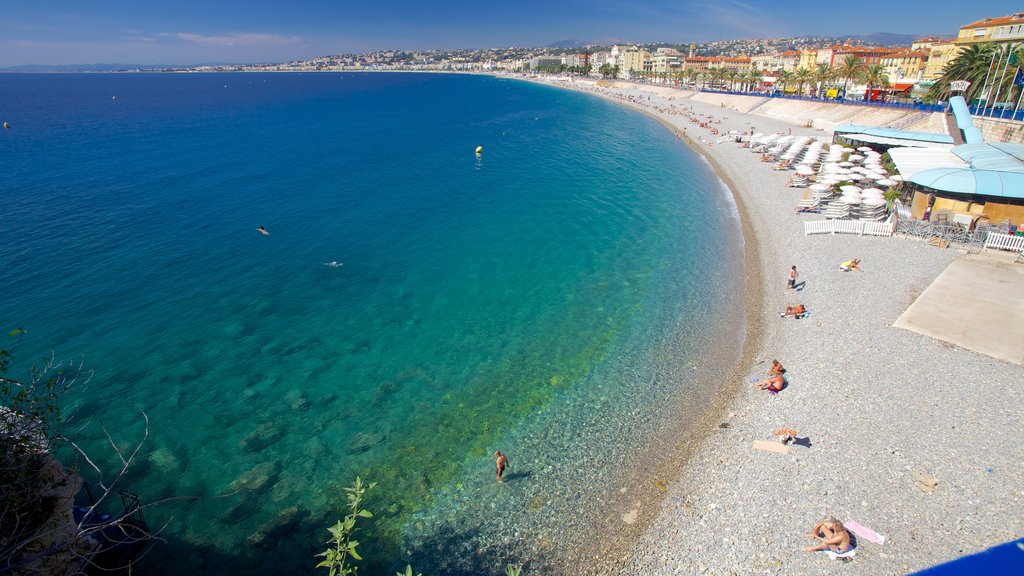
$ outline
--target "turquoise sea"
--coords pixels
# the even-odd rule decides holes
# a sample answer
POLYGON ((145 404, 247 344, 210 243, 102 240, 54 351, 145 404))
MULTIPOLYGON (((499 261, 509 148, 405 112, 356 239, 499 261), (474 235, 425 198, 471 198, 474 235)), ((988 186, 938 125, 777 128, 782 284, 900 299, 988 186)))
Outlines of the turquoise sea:
POLYGON ((579 551, 594 547, 636 493, 628 483, 641 476, 670 481, 675 471, 643 469, 668 432, 699 415, 738 356, 743 330, 741 308, 742 248, 735 205, 710 168, 656 121, 588 95, 507 79, 456 75, 324 74, 216 74, 0 75, 0 153, 0 332, 26 328, 15 376, 41 355, 82 361, 95 375, 65 398, 73 429, 95 460, 114 472, 117 458, 104 439, 101 422, 122 450, 149 434, 124 483, 146 502, 183 497, 145 509, 164 540, 142 561, 141 574, 312 573, 327 527, 343 514, 343 489, 358 476, 377 483, 366 505, 377 515, 365 525, 363 574, 390 574, 409 561, 426 574, 504 574, 504 561, 523 562, 536 573, 564 573, 579 551), (500 486, 494 478, 492 450, 506 451, 513 466, 500 486))

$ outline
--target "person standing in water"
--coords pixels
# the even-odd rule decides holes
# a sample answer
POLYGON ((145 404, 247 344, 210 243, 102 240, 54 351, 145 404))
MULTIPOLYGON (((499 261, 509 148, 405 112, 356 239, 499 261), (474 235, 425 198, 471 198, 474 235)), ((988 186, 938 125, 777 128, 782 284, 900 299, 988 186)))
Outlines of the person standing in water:
POLYGON ((508 466, 508 460, 507 456, 496 450, 493 454, 495 456, 496 460, 497 481, 501 482, 503 473, 508 466))

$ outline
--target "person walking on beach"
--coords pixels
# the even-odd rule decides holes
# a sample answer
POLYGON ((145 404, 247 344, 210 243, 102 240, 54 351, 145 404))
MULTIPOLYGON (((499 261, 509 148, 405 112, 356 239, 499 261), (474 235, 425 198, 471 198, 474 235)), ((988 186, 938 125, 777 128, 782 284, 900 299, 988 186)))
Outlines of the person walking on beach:
POLYGON ((496 460, 497 481, 500 482, 502 481, 502 476, 504 471, 508 466, 508 460, 507 456, 496 450, 493 454, 495 456, 496 460))
POLYGON ((795 265, 793 265, 789 273, 788 278, 788 282, 787 289, 795 289, 796 281, 798 277, 798 273, 795 265))

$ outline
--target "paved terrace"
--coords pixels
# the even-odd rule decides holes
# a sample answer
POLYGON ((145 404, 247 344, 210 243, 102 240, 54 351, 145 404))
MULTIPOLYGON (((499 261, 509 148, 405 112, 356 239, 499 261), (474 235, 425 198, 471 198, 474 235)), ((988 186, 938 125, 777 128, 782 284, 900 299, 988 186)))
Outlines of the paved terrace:
POLYGON ((1008 362, 1024 366, 1024 265, 1014 263, 1014 258, 998 253, 985 253, 977 255, 961 257, 952 262, 897 320, 893 326, 922 334, 1008 362))

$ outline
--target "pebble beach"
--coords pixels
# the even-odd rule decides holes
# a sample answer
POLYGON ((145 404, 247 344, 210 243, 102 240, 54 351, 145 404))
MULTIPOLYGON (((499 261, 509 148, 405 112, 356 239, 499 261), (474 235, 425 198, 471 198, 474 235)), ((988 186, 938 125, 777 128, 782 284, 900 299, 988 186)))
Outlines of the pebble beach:
POLYGON ((955 249, 941 249, 910 239, 833 235, 804 236, 802 221, 822 219, 820 214, 797 214, 794 208, 805 190, 785 187, 789 172, 779 172, 725 135, 732 131, 804 135, 830 141, 828 132, 692 100, 693 91, 578 80, 556 86, 591 92, 657 118, 710 162, 735 197, 741 217, 746 251, 747 346, 745 356, 699 437, 683 458, 666 458, 675 478, 629 519, 637 524, 588 563, 599 574, 899 574, 913 572, 1020 537, 1024 519, 1024 448, 1018 440, 1024 430, 1020 415, 1024 405, 1023 368, 892 326, 898 317, 958 255, 955 249), (806 536, 815 523, 829 517, 855 521, 885 536, 884 545, 858 539, 855 557, 846 562, 803 550, 814 543, 806 536), (774 440, 773 431, 783 427, 797 430, 800 441, 785 455, 753 449, 754 440, 774 440), (773 358, 785 365, 788 386, 776 396, 757 389, 751 380, 764 377, 773 358), (793 304, 804 304, 811 313, 804 320, 780 319, 779 312, 793 304), (842 273, 837 264, 859 257, 863 272, 842 273), (795 264, 802 290, 787 290, 786 274, 795 264))

